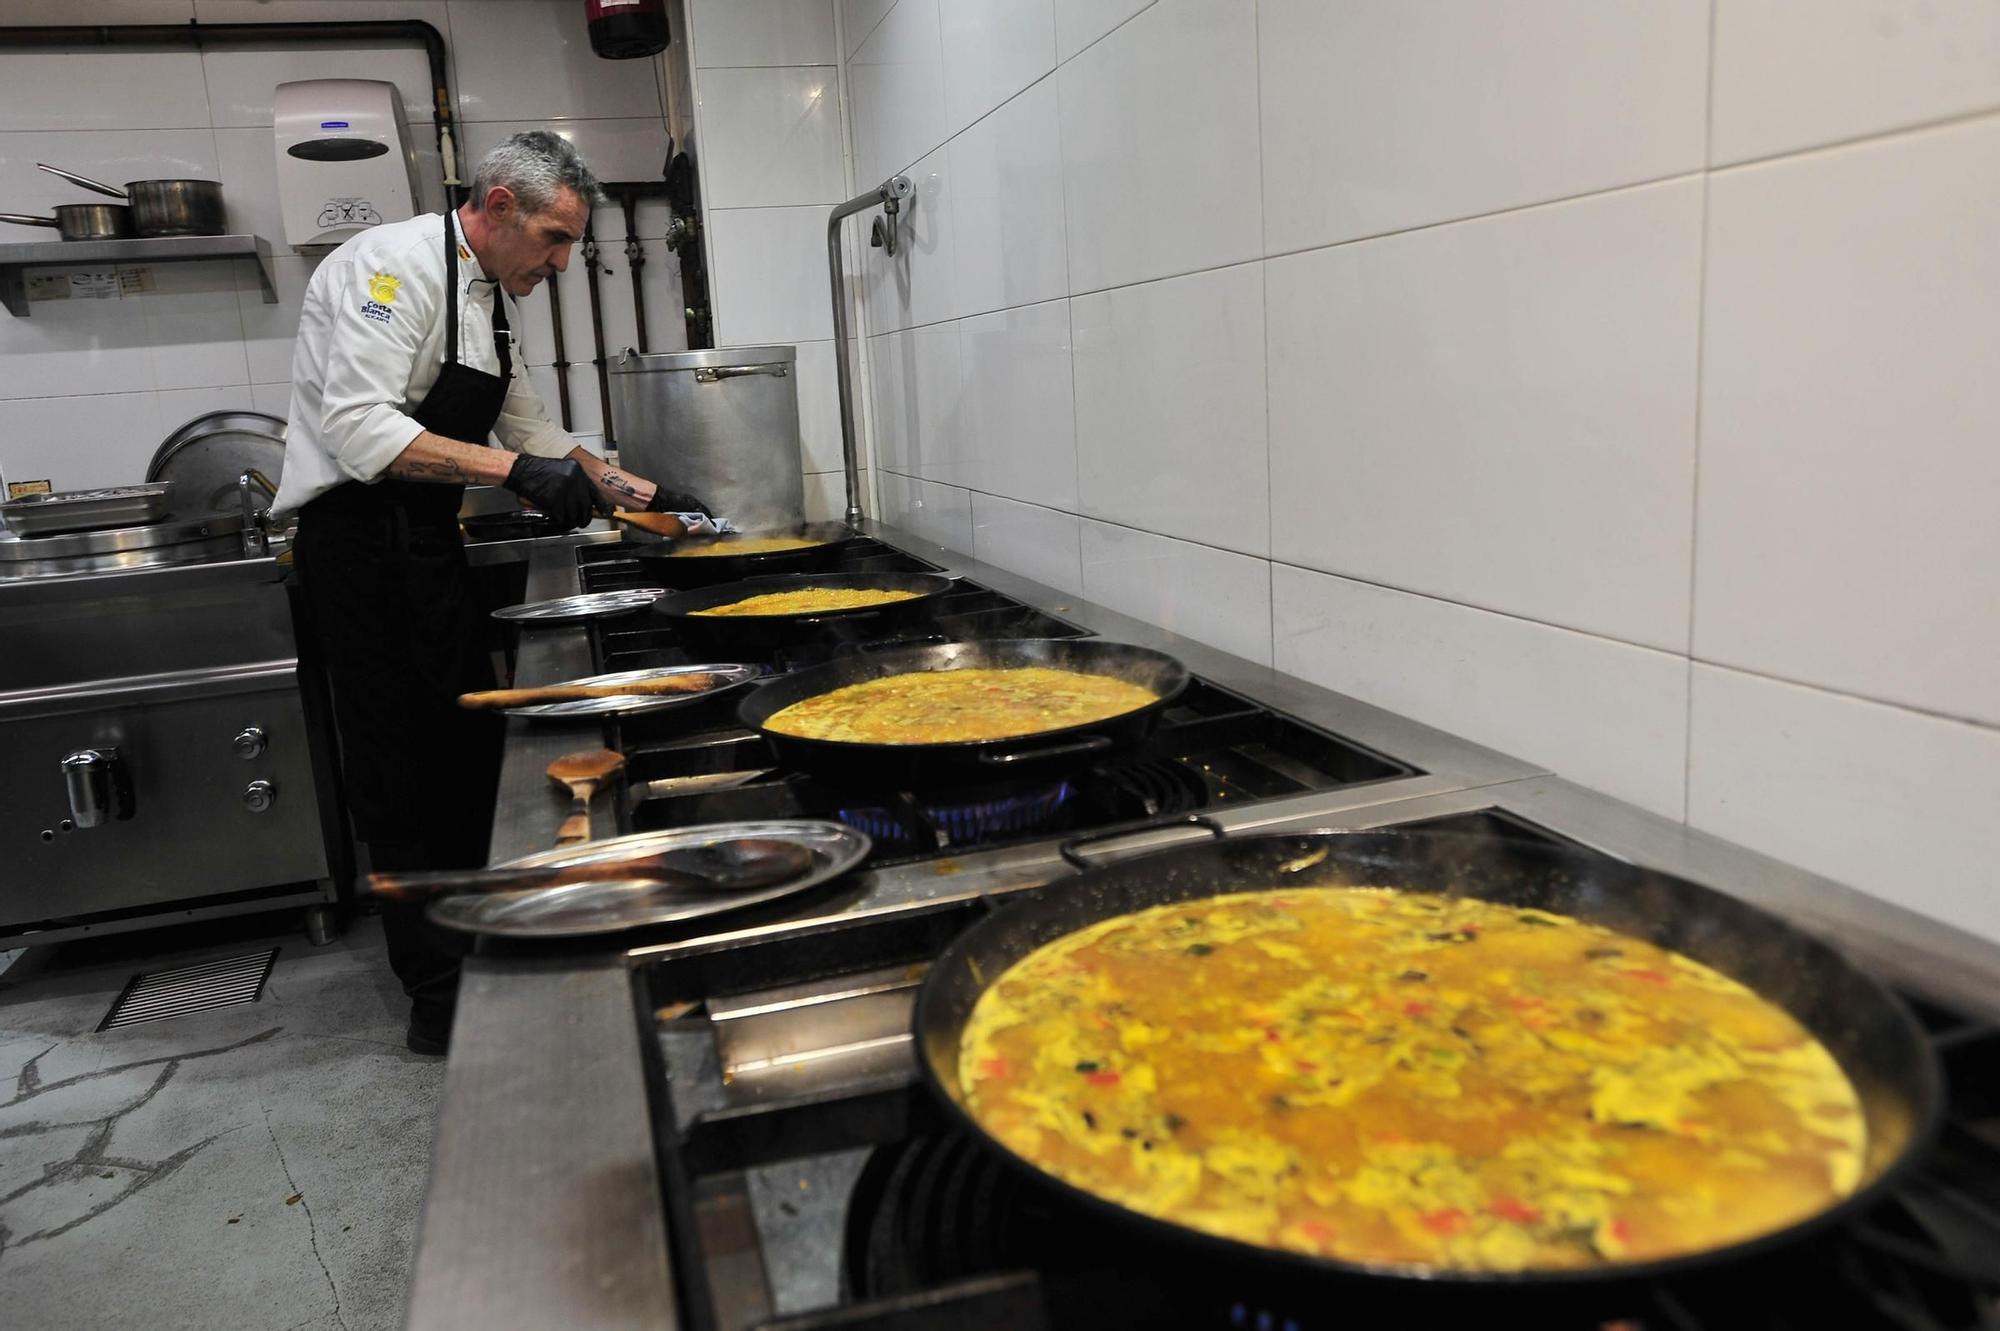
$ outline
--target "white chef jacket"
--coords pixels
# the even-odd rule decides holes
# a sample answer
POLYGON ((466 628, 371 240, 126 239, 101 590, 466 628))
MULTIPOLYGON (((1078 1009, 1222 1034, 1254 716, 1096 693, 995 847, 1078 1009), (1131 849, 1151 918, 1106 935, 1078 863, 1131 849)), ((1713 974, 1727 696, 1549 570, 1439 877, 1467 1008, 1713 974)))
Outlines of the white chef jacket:
MULTIPOLYGON (((308 283, 296 341, 284 469, 273 513, 286 515, 347 480, 374 482, 423 429, 411 415, 440 375, 446 340, 444 223, 436 213, 370 228, 342 244, 324 259, 308 283)), ((502 288, 481 269, 453 213, 453 232, 459 246, 459 363, 497 376, 500 367, 494 344, 492 306, 502 288)), ((525 374, 516 345, 512 379, 493 434, 507 449, 551 457, 565 456, 577 442, 551 420, 525 374)), ((509 298, 509 324, 518 329, 518 306, 509 298)))

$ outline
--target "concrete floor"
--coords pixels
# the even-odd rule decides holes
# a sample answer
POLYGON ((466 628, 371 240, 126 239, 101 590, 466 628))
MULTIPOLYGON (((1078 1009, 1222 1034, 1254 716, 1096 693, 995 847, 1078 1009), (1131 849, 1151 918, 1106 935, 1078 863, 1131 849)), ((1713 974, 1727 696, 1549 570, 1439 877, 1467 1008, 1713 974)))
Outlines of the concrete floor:
POLYGON ((388 969, 375 919, 361 920, 324 949, 309 946, 294 913, 0 954, 0 1184, 0 1324, 22 1328, 133 1325, 284 1331, 372 1331, 399 1328, 445 1063, 403 1049, 407 1003, 388 969), (274 945, 282 949, 260 1002, 97 1033, 94 1029, 133 973, 274 945))

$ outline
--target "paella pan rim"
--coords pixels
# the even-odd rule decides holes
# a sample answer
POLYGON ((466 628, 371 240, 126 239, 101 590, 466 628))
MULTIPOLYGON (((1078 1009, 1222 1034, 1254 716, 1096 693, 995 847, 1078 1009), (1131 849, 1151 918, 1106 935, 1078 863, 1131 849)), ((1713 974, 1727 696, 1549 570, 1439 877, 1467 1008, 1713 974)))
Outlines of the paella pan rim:
MULTIPOLYGON (((1770 912, 1720 890, 1590 852, 1510 842, 1506 852, 1546 860, 1550 869, 1642 880, 1753 928, 1768 930, 1821 975, 1857 990, 1877 1021, 1891 1028, 1910 1064, 1892 1090, 1907 1108, 1908 1130, 1895 1154, 1853 1192, 1792 1223, 1739 1241, 1666 1258, 1586 1267, 1496 1271, 1343 1260, 1230 1238, 1134 1210, 1051 1173, 991 1135, 958 1099, 956 1056, 972 1005, 1008 968, 1037 948, 1099 920, 1164 904, 1269 887, 1268 875, 1300 856, 1325 847, 1336 865, 1341 854, 1380 842, 1406 845, 1410 854, 1492 849, 1497 838, 1460 833, 1374 829, 1235 836, 1133 856, 1091 869, 982 917, 955 938, 931 965, 913 1005, 912 1032, 920 1078, 949 1123, 1005 1164, 1075 1206, 1140 1233, 1288 1274, 1334 1280, 1398 1281, 1407 1288, 1465 1292, 1506 1289, 1524 1296, 1575 1293, 1716 1271, 1793 1247, 1883 1201, 1915 1171, 1938 1137, 1943 1119, 1943 1079, 1936 1051, 1902 999, 1832 946, 1770 912), (1264 883, 1171 882, 1174 870, 1255 858, 1272 855, 1264 883), (1139 875, 1168 886, 1140 890, 1143 900, 1086 904, 1080 894, 1139 875)), ((1828 1034, 1792 1012, 1814 1038, 1826 1042, 1866 1105, 1869 1096, 1856 1067, 1829 1043, 1828 1034)), ((1793 1009, 1724 963, 1707 963, 1790 1013, 1793 1009)))

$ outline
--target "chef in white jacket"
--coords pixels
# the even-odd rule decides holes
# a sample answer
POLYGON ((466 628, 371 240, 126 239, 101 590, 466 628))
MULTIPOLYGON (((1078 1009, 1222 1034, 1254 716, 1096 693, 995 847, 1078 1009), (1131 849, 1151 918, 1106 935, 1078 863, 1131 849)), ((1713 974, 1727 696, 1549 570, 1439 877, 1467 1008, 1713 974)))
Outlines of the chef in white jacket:
MULTIPOLYGON (((699 501, 603 463, 552 422, 514 358, 509 303, 565 267, 600 191, 574 146, 545 130, 511 136, 479 162, 464 206, 364 231, 324 259, 307 286, 296 345, 285 466, 274 511, 300 514, 293 554, 306 616, 332 686, 346 798, 374 869, 385 871, 474 867, 485 864, 502 733, 498 719, 456 707, 457 696, 495 683, 469 584, 457 516, 465 484, 506 485, 566 530, 585 524, 598 507, 698 511, 699 501)), ((443 1052, 458 983, 456 959, 414 908, 384 907, 389 959, 413 1002, 408 1044, 418 1052, 443 1052)))

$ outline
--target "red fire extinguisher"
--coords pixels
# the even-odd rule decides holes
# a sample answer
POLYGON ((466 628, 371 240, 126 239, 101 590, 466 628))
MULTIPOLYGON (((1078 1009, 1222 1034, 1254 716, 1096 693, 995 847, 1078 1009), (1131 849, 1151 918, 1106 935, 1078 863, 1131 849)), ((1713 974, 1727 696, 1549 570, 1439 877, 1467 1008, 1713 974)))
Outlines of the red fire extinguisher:
POLYGON ((670 34, 663 0, 585 0, 590 44, 597 55, 610 59, 633 59, 658 54, 669 45, 670 34))

